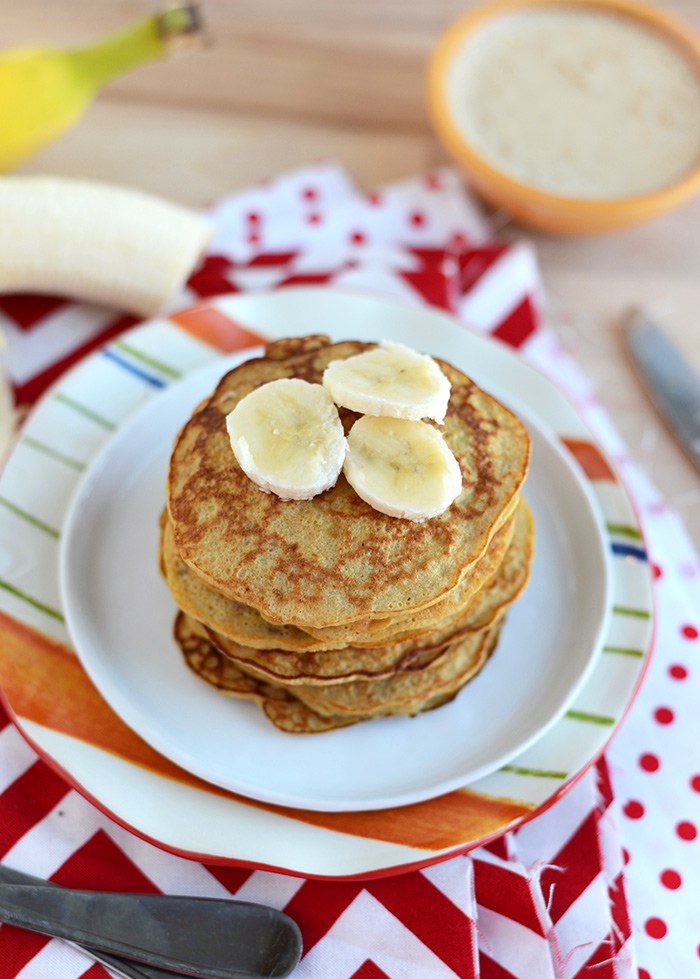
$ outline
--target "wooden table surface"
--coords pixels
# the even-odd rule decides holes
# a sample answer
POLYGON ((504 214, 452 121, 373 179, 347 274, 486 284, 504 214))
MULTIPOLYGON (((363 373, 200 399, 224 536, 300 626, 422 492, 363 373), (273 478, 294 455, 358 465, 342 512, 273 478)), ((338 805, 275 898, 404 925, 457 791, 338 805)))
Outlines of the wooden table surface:
MULTIPOLYGON (((471 0, 354 0, 203 0, 201 5, 212 43, 204 49, 141 67, 107 86, 77 127, 25 165, 22 170, 111 180, 197 205, 299 164, 322 158, 338 159, 366 189, 448 163, 430 130, 424 103, 424 75, 428 54, 445 25, 474 4, 471 0)), ((634 374, 621 343, 620 324, 627 306, 642 304, 660 319, 700 370, 700 196, 672 214, 632 230, 587 238, 548 237, 509 225, 506 233, 530 237, 537 246, 553 326, 591 380, 630 450, 683 519, 696 544, 700 546, 700 476, 686 460, 651 407, 634 374)), ((2 47, 37 41, 75 46, 118 28, 154 9, 148 0, 13 0, 2 10, 2 47)), ((700 33, 700 4, 695 0, 668 0, 656 3, 700 33)))

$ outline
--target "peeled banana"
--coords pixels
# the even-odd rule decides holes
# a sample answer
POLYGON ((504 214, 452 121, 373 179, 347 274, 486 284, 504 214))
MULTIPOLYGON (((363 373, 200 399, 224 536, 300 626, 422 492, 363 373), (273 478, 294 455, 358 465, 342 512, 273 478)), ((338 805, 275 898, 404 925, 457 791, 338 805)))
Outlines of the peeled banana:
POLYGON ((345 434, 337 409, 327 391, 322 386, 296 378, 282 378, 262 385, 244 397, 227 416, 226 425, 234 454, 244 472, 262 489, 288 500, 310 499, 334 485, 341 471, 346 451, 345 434))
POLYGON ((426 422, 366 415, 356 421, 347 436, 348 447, 343 470, 345 477, 358 495, 375 509, 391 516, 417 521, 422 521, 438 515, 449 507, 461 491, 462 479, 459 465, 440 432, 426 422))
POLYGON ((60 135, 77 121, 105 82, 140 63, 163 55, 173 43, 179 43, 184 38, 202 37, 197 8, 190 4, 176 4, 161 13, 146 17, 125 29, 94 44, 71 50, 63 50, 46 47, 23 47, 0 54, 0 170, 10 169, 60 135))
POLYGON ((202 255, 212 232, 209 224, 196 212, 146 193, 114 185, 78 179, 26 175, 0 177, 0 292, 30 292, 60 295, 110 306, 139 315, 151 315, 178 291, 202 255))
POLYGON ((331 362, 323 373, 323 384, 327 387, 336 403, 359 413, 415 420, 427 418, 443 423, 450 395, 450 383, 434 359, 399 343, 384 340, 376 348, 348 358, 331 362))

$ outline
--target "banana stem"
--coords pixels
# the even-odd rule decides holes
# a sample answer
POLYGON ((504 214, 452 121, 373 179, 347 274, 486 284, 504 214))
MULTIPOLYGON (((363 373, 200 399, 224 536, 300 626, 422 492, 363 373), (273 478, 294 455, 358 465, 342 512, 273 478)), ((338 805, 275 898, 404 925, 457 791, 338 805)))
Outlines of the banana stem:
POLYGON ((173 4, 165 8, 158 16, 159 28, 164 38, 179 37, 186 35, 203 35, 203 26, 199 7, 194 3, 183 3, 181 4, 173 4))
POLYGON ((75 71, 95 89, 114 77, 139 64, 163 55, 168 49, 170 40, 183 35, 197 34, 200 29, 195 7, 188 4, 178 4, 165 10, 160 14, 149 16, 110 36, 93 44, 70 51, 71 64, 75 71))

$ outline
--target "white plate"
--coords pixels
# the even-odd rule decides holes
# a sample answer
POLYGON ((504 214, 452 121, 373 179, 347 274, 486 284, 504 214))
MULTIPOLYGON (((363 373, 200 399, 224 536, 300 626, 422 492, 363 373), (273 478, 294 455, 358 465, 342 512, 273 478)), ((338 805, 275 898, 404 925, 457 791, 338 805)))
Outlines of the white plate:
MULTIPOLYGON (((529 420, 534 454, 524 493, 533 511, 536 533, 536 557, 527 590, 510 612, 496 651, 479 675, 448 705, 412 718, 383 718, 320 735, 290 735, 275 728, 254 704, 227 698, 197 678, 184 663, 171 635, 176 607, 157 569, 158 519, 163 507, 168 457, 175 436, 195 406, 213 389, 230 362, 217 363, 184 379, 144 407, 111 440, 92 465, 73 499, 63 530, 60 563, 62 602, 69 630, 83 666, 108 703, 142 737, 165 756, 208 781, 256 799, 308 809, 347 811, 405 805, 438 795, 490 773, 524 749, 564 712, 582 685, 597 655, 609 608, 607 557, 598 513, 587 486, 561 450, 529 420)), ((492 388, 498 378, 481 377, 484 387, 492 388)))
POLYGON ((571 405, 558 389, 504 345, 473 334, 446 313, 327 288, 296 287, 272 293, 219 297, 171 319, 156 319, 131 330, 66 373, 32 411, 0 478, 0 690, 13 719, 33 746, 79 790, 128 829, 173 852, 192 857, 322 877, 367 877, 425 865, 478 845, 529 818, 559 797, 598 756, 622 719, 644 674, 653 629, 650 572, 634 510, 621 484, 571 405), (227 362, 210 342, 220 337, 244 350, 258 341, 324 330, 334 339, 393 337, 452 361, 521 413, 534 432, 535 451, 526 493, 538 524, 532 582, 509 616, 502 642, 487 668, 453 703, 422 717, 376 721, 313 738, 279 734, 253 706, 229 701, 187 673, 170 638, 173 607, 155 566, 157 523, 170 435, 227 362), (72 653, 74 630, 90 670, 121 714, 154 744, 210 778, 269 799, 298 799, 303 808, 283 808, 222 789, 175 766, 122 724, 89 683, 72 653), (397 809, 324 813, 310 807, 358 808, 429 795, 452 784, 456 791, 397 809), (68 561, 65 578, 70 609, 63 609, 58 559, 61 546, 68 561), (488 719, 488 734, 474 722, 470 705, 488 719), (149 423, 129 419, 146 403, 149 423))

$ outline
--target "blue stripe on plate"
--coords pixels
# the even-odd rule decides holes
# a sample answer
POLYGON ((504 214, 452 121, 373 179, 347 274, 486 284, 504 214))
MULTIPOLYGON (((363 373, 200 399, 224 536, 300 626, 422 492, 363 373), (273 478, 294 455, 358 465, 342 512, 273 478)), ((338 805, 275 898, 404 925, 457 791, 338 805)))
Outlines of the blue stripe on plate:
POLYGON ((620 557, 634 557, 640 560, 647 561, 648 559, 646 551, 643 548, 632 545, 612 542, 611 546, 613 554, 620 557))
POLYGON ((154 387, 163 388, 167 386, 167 382, 144 370, 120 355, 110 348, 106 348, 102 352, 105 357, 127 371, 138 377, 154 387))

